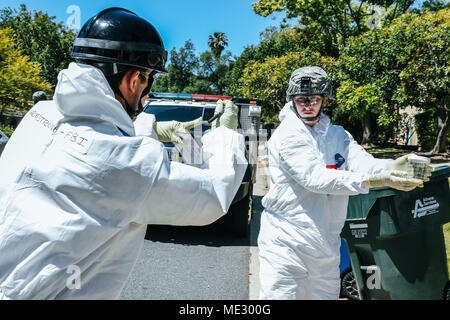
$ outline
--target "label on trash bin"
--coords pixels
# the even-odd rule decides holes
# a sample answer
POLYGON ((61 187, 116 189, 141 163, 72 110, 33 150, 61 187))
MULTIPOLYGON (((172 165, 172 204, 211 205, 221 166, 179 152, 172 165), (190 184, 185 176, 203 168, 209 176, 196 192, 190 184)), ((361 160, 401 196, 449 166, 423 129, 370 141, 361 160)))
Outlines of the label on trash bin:
POLYGON ((351 233, 354 238, 358 238, 358 239, 366 237, 368 233, 367 232, 368 225, 365 223, 363 223, 359 224, 351 223, 349 225, 350 230, 351 228, 351 233))
POLYGON ((414 219, 423 217, 424 216, 434 214, 439 212, 438 207, 439 209, 439 204, 435 198, 433 197, 428 197, 426 198, 421 199, 423 200, 418 199, 416 200, 414 209, 411 211, 414 219))

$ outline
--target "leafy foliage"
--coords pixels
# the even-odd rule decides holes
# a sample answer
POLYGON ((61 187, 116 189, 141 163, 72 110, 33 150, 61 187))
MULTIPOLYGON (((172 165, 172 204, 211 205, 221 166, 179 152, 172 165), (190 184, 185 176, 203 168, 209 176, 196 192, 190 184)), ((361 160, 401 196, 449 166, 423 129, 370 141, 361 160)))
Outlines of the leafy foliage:
POLYGON ((42 69, 42 73, 46 80, 54 86, 57 81, 57 75, 62 69, 67 67, 72 60, 70 56, 72 45, 75 35, 73 31, 67 29, 60 23, 55 23, 55 17, 50 17, 48 14, 41 11, 29 11, 25 4, 21 4, 19 10, 15 9, 7 8, 0 10, 0 28, 9 27, 13 29, 17 37, 20 41, 19 47, 25 55, 29 56, 32 61, 39 62, 42 69))
POLYGON ((214 34, 209 36, 208 43, 208 45, 211 49, 211 51, 217 59, 220 58, 221 54, 224 49, 228 44, 228 40, 224 32, 214 32, 214 34))
POLYGON ((170 52, 170 62, 168 66, 168 75, 159 77, 152 89, 152 91, 173 92, 185 92, 184 88, 189 86, 195 81, 195 70, 198 68, 199 60, 195 53, 195 47, 191 40, 187 40, 184 46, 177 51, 174 47, 170 52))
POLYGON ((242 77, 247 66, 255 62, 263 62, 272 57, 281 57, 289 52, 299 52, 307 48, 307 45, 300 31, 295 28, 288 28, 275 32, 272 29, 270 37, 261 41, 259 45, 246 47, 240 56, 234 62, 229 74, 229 81, 228 94, 235 96, 240 94, 240 87, 241 85, 239 81, 242 77))
POLYGON ((347 38, 353 36, 358 36, 369 30, 371 22, 377 11, 373 9, 375 5, 384 9, 385 15, 385 21, 389 21, 397 17, 407 11, 415 0, 365 0, 361 1, 343 0, 259 0, 252 4, 255 13, 265 17, 277 11, 285 13, 285 19, 296 18, 309 42, 321 43, 327 51, 327 54, 336 57, 339 55, 339 51, 345 44, 347 38))
POLYGON ((223 94, 227 88, 229 81, 229 72, 231 65, 231 53, 228 51, 218 56, 211 51, 206 51, 197 56, 195 50, 195 48, 191 40, 187 40, 184 46, 177 50, 173 48, 170 53, 170 61, 168 67, 168 75, 159 77, 152 88, 152 92, 172 92, 191 93, 214 94, 223 94))
POLYGON ((41 76, 41 68, 39 63, 31 61, 29 56, 23 54, 22 50, 19 49, 20 43, 16 36, 11 28, 4 28, 0 30, 0 115, 8 110, 14 113, 18 112, 12 108, 18 108, 23 111, 27 111, 31 107, 30 102, 33 92, 37 90, 51 90, 51 85, 47 80, 41 76))
POLYGON ((14 128, 8 125, 0 125, 0 131, 2 131, 7 137, 11 137, 12 133, 13 135, 14 129, 14 128))
POLYGON ((375 118, 377 125, 381 128, 380 132, 389 133, 377 137, 381 139, 388 139, 395 133, 392 129, 399 120, 399 110, 410 106, 414 106, 423 110, 434 109, 442 111, 434 113, 426 113, 437 117, 444 112, 448 105, 449 71, 448 63, 450 59, 449 50, 450 29, 449 25, 450 9, 445 9, 436 13, 416 14, 409 13, 393 21, 390 25, 380 29, 367 31, 363 36, 349 38, 338 61, 340 88, 337 98, 340 106, 349 117, 360 120, 370 112, 375 118))

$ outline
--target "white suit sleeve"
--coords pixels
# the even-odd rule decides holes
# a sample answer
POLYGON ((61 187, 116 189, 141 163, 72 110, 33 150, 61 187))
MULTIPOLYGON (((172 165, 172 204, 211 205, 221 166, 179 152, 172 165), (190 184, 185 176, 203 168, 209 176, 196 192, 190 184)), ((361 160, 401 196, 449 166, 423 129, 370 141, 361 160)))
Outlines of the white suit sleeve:
POLYGON ((243 136, 224 127, 220 127, 208 133, 202 138, 204 162, 200 168, 169 161, 166 152, 162 152, 157 165, 158 171, 140 208, 141 214, 146 224, 193 225, 204 225, 212 223, 226 213, 242 181, 247 165, 247 161, 244 152, 245 148, 243 136))
POLYGON ((391 159, 376 159, 354 140, 350 133, 345 131, 347 137, 348 151, 349 149, 348 158, 348 170, 355 172, 360 172, 368 174, 373 174, 378 173, 383 170, 387 162, 392 161, 391 159))
POLYGON ((292 136, 288 136, 283 142, 280 148, 280 168, 286 171, 291 178, 308 190, 315 193, 342 195, 352 195, 362 193, 367 193, 369 190, 365 179, 365 175, 361 173, 341 170, 328 169, 319 152, 313 145, 311 141, 292 136))

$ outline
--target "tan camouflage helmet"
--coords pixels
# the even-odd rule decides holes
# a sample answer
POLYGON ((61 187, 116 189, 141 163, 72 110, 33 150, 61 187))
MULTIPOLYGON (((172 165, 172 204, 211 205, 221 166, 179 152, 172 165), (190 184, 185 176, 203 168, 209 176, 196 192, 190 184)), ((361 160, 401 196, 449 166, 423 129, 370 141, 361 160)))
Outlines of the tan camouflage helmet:
POLYGON ((334 93, 328 76, 326 72, 321 68, 317 66, 306 66, 295 70, 292 74, 289 80, 289 84, 286 93, 286 100, 291 101, 294 96, 299 95, 305 96, 316 95, 322 95, 328 97, 329 99, 334 97, 334 93))

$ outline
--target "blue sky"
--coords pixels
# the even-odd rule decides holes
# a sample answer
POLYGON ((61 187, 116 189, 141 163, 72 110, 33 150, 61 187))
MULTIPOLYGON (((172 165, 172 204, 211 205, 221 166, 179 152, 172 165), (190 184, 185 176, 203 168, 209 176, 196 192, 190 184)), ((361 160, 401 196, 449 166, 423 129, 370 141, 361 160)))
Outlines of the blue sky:
POLYGON ((74 16, 74 11, 66 12, 75 5, 79 8, 81 25, 88 19, 104 8, 116 6, 126 8, 149 20, 160 32, 167 50, 170 51, 174 47, 179 48, 184 45, 186 40, 191 39, 197 51, 202 52, 209 49, 207 45, 208 36, 216 32, 223 32, 227 35, 229 45, 224 50, 229 50, 235 55, 239 56, 247 45, 260 43, 260 34, 267 26, 278 26, 282 18, 282 14, 265 18, 257 15, 252 11, 251 3, 257 0, 137 0, 133 1, 79 0, 30 0, 24 1, 2 0, 0 8, 9 7, 18 8, 20 3, 26 3, 28 10, 40 10, 45 11, 52 16, 56 16, 56 21, 66 23, 70 20, 73 24, 77 21, 69 18, 74 16))

